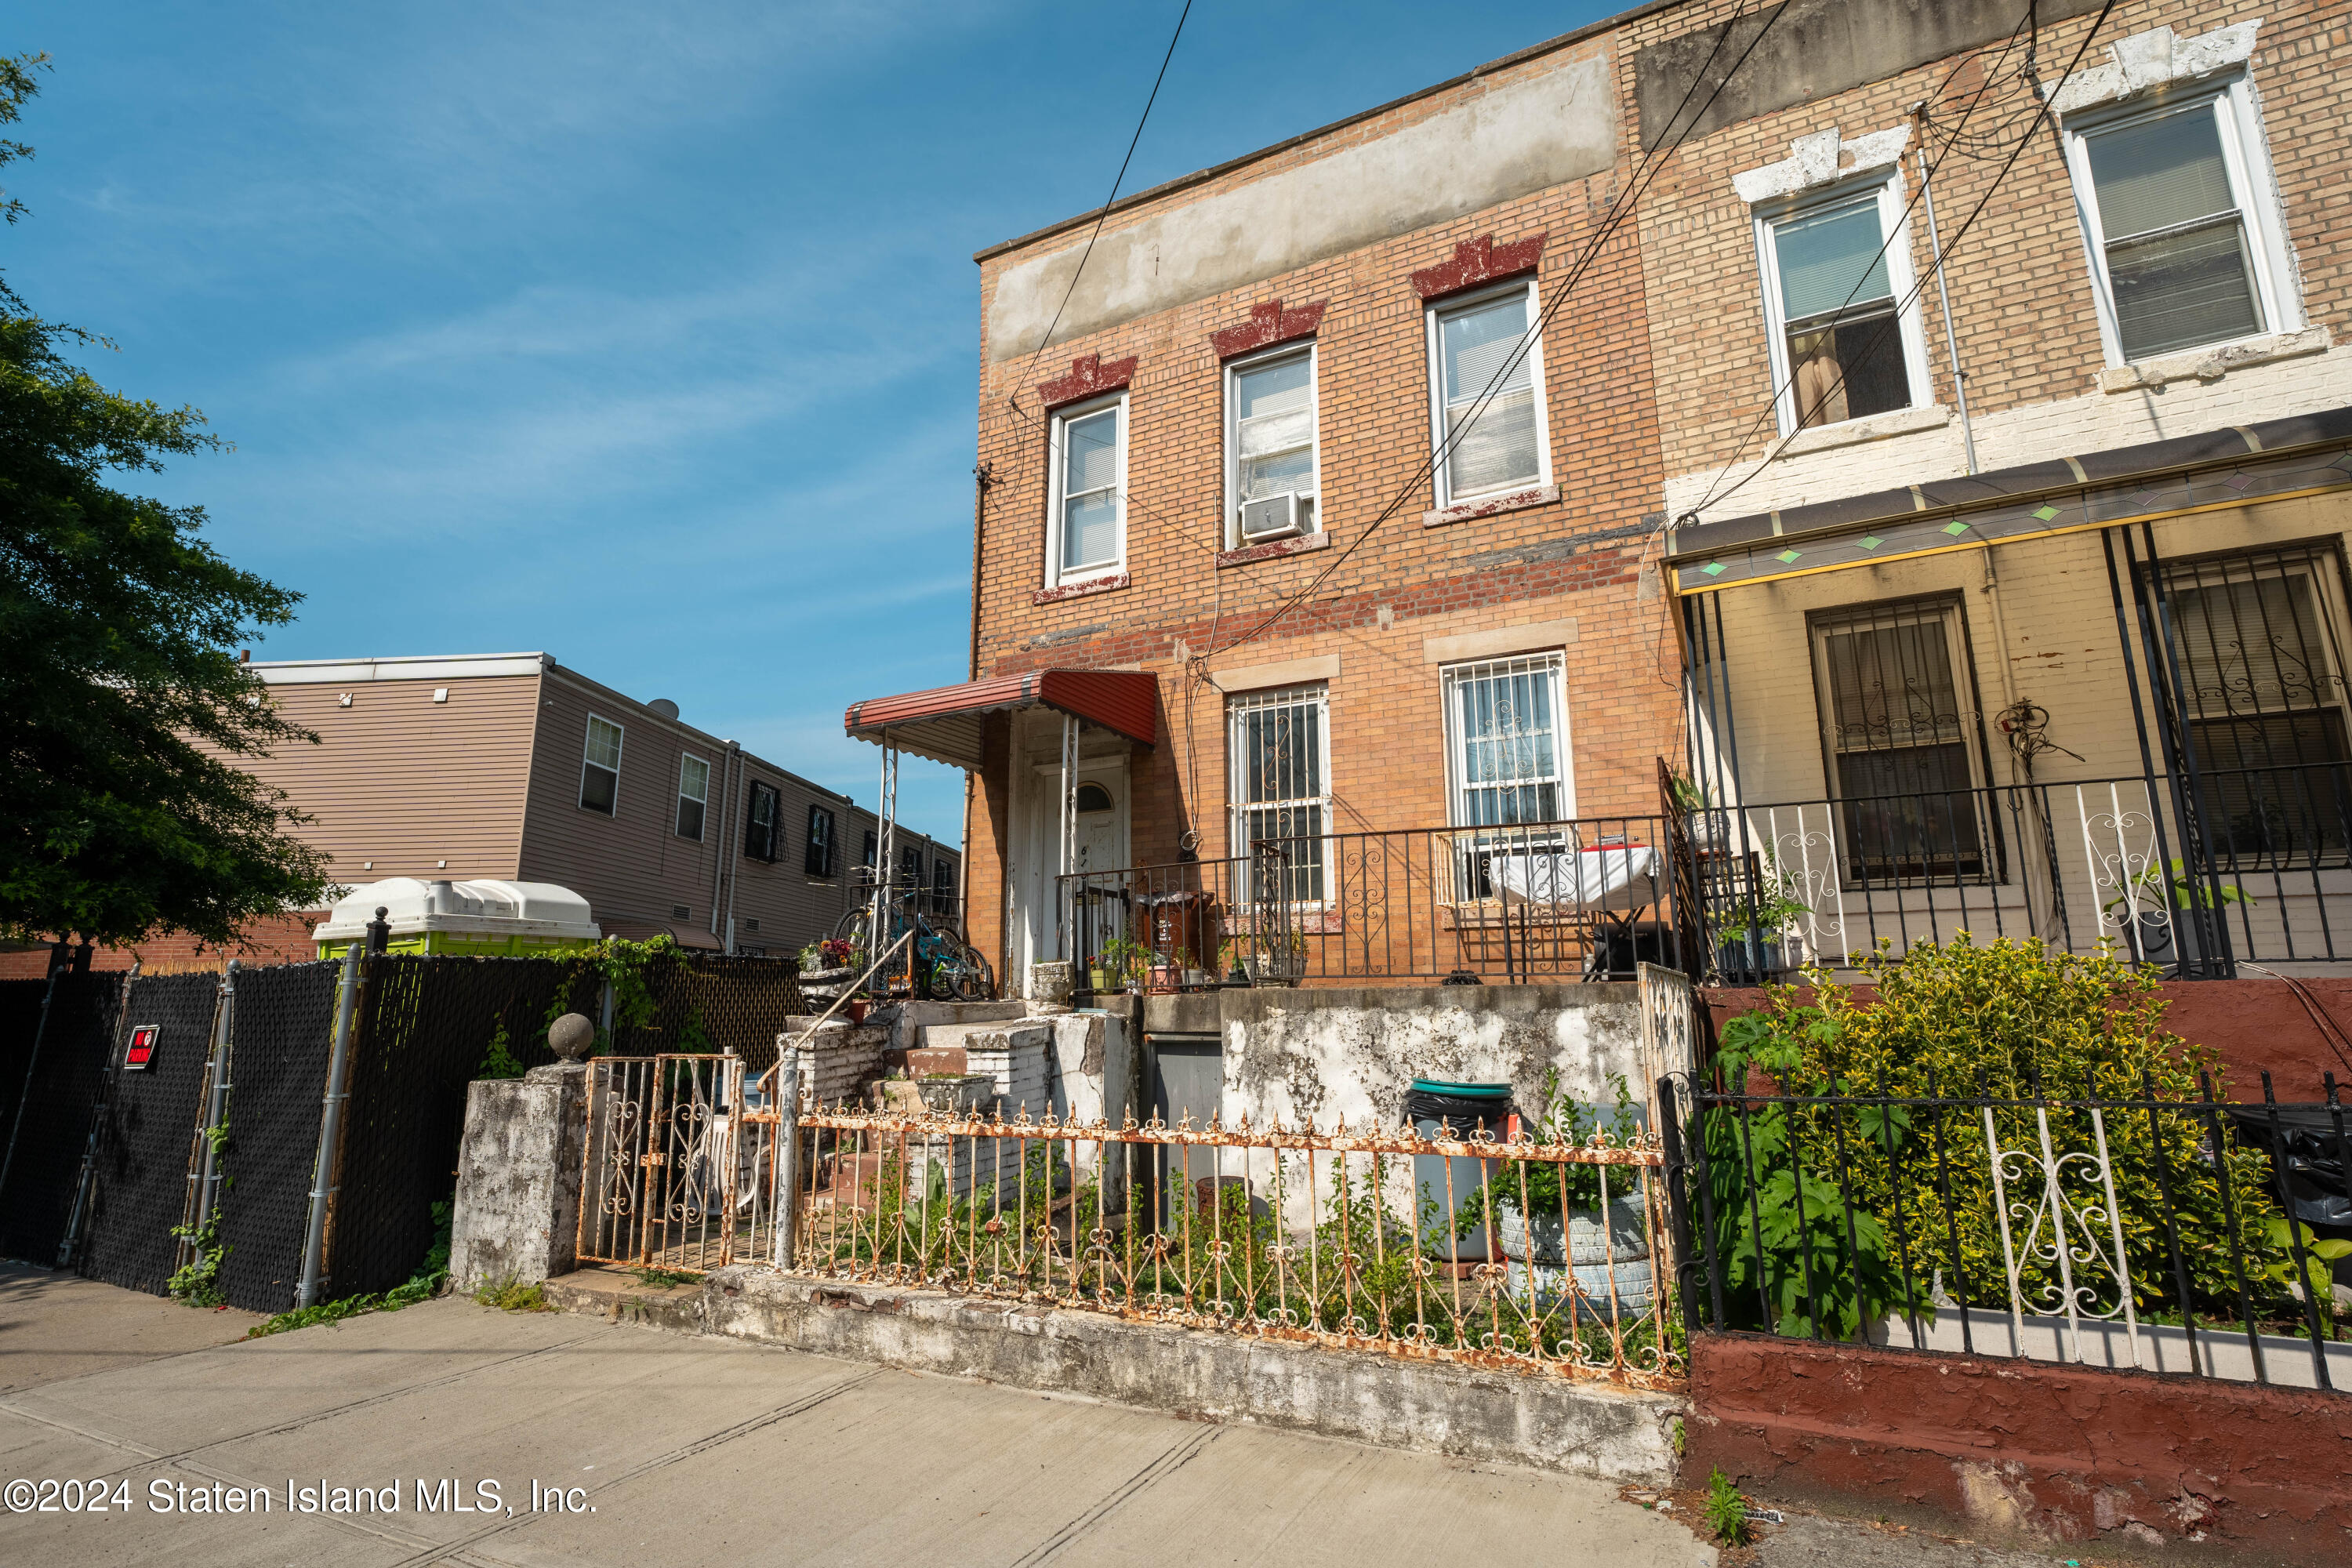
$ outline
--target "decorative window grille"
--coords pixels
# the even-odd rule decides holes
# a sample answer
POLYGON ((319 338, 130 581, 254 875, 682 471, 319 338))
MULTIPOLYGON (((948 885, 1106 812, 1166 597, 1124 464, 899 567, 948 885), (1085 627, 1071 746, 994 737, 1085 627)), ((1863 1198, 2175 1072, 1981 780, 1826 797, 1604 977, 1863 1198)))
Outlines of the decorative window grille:
POLYGON ((618 779, 624 739, 623 727, 593 715, 588 718, 579 805, 611 816, 616 814, 618 779))
POLYGON ((776 860, 782 848, 780 796, 772 786, 755 783, 751 787, 744 849, 747 858, 772 863, 776 860))
POLYGON ((1125 425, 1126 397, 1119 394, 1105 403, 1087 405, 1056 414, 1051 422, 1052 497, 1048 569, 1049 583, 1115 571, 1124 558, 1125 425))
POLYGON ((1904 305, 1912 279, 1896 182, 1890 177, 1858 194, 1850 188, 1832 198, 1758 221, 1759 248, 1765 268, 1767 310, 1772 319, 1774 373, 1781 392, 1780 416, 1782 433, 1911 407, 1927 401, 1924 335, 1918 329, 1916 302, 1904 305))
POLYGON ((1572 815, 1567 773, 1562 657, 1550 655, 1448 667, 1442 675, 1454 824, 1463 826, 1551 823, 1572 815))
POLYGON ((2334 544, 2323 542, 2165 564, 2162 589, 2178 669, 2177 700, 2212 820, 2204 828, 2217 848, 2267 863, 2344 862, 2352 744, 2347 744, 2343 646, 2345 569, 2334 544))
POLYGON ((1232 546, 1248 542, 1241 534, 1241 510, 1248 503, 1293 492, 1297 498, 1297 529, 1303 535, 1318 527, 1318 454, 1315 350, 1307 347, 1228 365, 1228 542, 1232 546))
POLYGON ((676 836, 698 841, 703 837, 710 771, 709 762, 689 754, 681 754, 675 829, 676 836))
POLYGON ((2088 192, 2084 212, 2095 268, 2103 275, 2102 320, 2117 358, 2124 362, 2294 327, 2300 322, 2262 206, 2274 203, 2258 119, 2242 78, 2218 91, 2148 110, 2070 119, 2068 142, 2077 190, 2088 192))
POLYGON ((1846 879, 1860 886, 1904 886, 1997 877, 1998 828, 1980 792, 1980 736, 1963 621, 1957 601, 1937 600, 1864 606, 1812 619, 1816 679, 1832 787, 1842 812, 1846 879))
POLYGON ((1455 442, 1436 468, 1438 505, 1549 482, 1549 466, 1542 398, 1543 382, 1535 289, 1532 282, 1518 282, 1465 302, 1431 309, 1428 316, 1433 368, 1433 437, 1441 451, 1455 442))
POLYGON ((832 878, 835 874, 835 814, 829 809, 813 804, 809 809, 804 845, 804 870, 807 875, 822 878, 832 878))
POLYGON ((1231 700, 1228 709, 1233 852, 1255 858, 1260 845, 1280 845, 1286 868, 1278 887, 1255 889, 1259 896, 1297 903, 1320 903, 1326 895, 1329 816, 1327 687, 1319 685, 1250 694, 1231 700))

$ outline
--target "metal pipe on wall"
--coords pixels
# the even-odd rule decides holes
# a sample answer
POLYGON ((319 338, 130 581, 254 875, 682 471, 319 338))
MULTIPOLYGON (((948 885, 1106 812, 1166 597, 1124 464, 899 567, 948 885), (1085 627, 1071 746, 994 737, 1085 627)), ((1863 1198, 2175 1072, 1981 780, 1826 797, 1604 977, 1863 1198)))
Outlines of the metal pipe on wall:
MULTIPOLYGON (((1956 398, 1969 475, 1979 473, 1965 384, 1965 373, 1961 368, 1933 203, 1929 167, 1924 141, 1916 152, 1922 187, 1923 213, 1930 237, 1931 255, 1938 290, 1949 363, 1954 375, 1956 398)), ((1914 112, 1924 116, 1924 102, 1914 112)))
POLYGON ((220 1175, 215 1145, 215 1131, 225 1124, 230 1084, 228 1080, 236 974, 240 967, 239 960, 229 960, 221 983, 213 1045, 210 1081, 204 1126, 206 1134, 201 1156, 193 1229, 201 1230, 216 1204, 216 1192, 220 1175))

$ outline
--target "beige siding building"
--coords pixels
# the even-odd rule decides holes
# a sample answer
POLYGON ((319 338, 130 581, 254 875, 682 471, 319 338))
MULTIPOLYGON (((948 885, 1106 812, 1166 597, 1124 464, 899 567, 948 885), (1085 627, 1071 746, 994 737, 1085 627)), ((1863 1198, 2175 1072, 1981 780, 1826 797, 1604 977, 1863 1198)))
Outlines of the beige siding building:
MULTIPOLYGON (((785 956, 824 935, 861 899, 877 822, 856 802, 681 720, 676 703, 633 700, 539 653, 269 662, 251 665, 283 712, 320 737, 250 765, 255 775, 287 791, 310 819, 302 835, 329 853, 335 881, 353 885, 394 876, 451 879, 507 879, 562 884, 585 897, 605 934, 641 939, 666 932, 687 947, 785 956)), ((958 850, 901 828, 897 837, 900 874, 950 903, 961 890, 958 850)))

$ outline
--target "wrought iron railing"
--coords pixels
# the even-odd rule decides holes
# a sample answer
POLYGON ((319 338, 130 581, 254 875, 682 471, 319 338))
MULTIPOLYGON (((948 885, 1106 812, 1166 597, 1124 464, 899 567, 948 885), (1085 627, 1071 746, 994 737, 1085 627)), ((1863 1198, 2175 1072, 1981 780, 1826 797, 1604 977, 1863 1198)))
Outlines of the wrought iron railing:
POLYGON ((877 1085, 881 1103, 800 1104, 798 1052, 751 1083, 734 1057, 611 1058, 593 1062, 579 1256, 682 1276, 753 1262, 808 1275, 1058 1306, 1253 1337, 1656 1387, 1677 1385, 1684 1366, 1669 1250, 1661 1147, 1652 1133, 1539 1141, 1507 1126, 1234 1126, 1009 1119, 984 1077, 877 1085))
POLYGON ((2339 1104, 2332 1074, 2320 1104, 2275 1104, 2266 1074, 2263 1104, 2220 1103, 2208 1080, 2189 1099, 2163 1093, 2145 1076, 2137 1093, 2059 1095, 2032 1079, 2015 1094, 1915 1092, 1800 1093, 1758 1072, 1740 1084, 1664 1096, 1664 1134, 1682 1246, 1685 1316, 1696 1327, 2158 1371, 2321 1388, 2352 1389, 2352 1299, 2334 1272, 2352 1230, 2352 1108, 2339 1104))
POLYGON ((1249 856, 1083 872, 1057 879, 1057 928, 1079 989, 1181 989, 1241 978, 1259 984, 1414 979, 1434 983, 1519 983, 1633 977, 1640 962, 1690 971, 1704 967, 1696 910, 1676 871, 1689 861, 1676 847, 1675 822, 1664 816, 1621 816, 1527 824, 1341 833, 1256 842, 1249 856))

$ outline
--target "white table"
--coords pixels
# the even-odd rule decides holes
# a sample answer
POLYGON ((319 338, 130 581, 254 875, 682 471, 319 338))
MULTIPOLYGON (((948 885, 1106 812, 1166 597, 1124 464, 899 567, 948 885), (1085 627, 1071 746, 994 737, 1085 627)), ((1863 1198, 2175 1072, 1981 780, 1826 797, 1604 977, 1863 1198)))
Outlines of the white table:
POLYGON ((1595 911, 1633 912, 1658 901, 1664 866, 1662 855, 1652 846, 1617 845, 1586 848, 1538 847, 1488 852, 1489 875, 1506 904, 1563 906, 1595 911))

